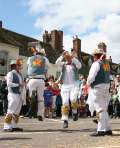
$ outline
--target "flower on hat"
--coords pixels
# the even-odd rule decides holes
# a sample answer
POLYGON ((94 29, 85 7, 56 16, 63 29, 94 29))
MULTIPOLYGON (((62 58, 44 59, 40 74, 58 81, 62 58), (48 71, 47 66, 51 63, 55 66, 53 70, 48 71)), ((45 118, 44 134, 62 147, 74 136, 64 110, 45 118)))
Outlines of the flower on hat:
POLYGON ((34 47, 31 47, 31 51, 33 54, 36 50, 34 47))
POLYGON ((103 54, 104 53, 103 49, 97 49, 97 48, 93 50, 93 55, 98 54, 103 54))
POLYGON ((46 56, 46 53, 44 48, 42 48, 41 50, 40 48, 40 53, 41 53, 46 56))

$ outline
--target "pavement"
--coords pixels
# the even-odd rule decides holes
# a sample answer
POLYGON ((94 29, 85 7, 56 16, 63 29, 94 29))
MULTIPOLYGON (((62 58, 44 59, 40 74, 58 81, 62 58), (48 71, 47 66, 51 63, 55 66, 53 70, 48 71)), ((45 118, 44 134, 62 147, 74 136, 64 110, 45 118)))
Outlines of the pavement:
POLYGON ((20 118, 19 127, 21 127, 25 130, 22 132, 17 132, 7 133, 2 131, 4 119, 4 117, 0 117, 0 148, 120 148, 120 119, 112 119, 110 120, 113 131, 113 135, 111 136, 95 137, 91 137, 90 134, 96 131, 96 126, 97 125, 92 122, 92 118, 80 118, 77 122, 73 122, 71 118, 69 122, 69 127, 68 129, 64 129, 62 128, 63 122, 59 119, 46 119, 43 121, 39 121, 36 119, 20 118))

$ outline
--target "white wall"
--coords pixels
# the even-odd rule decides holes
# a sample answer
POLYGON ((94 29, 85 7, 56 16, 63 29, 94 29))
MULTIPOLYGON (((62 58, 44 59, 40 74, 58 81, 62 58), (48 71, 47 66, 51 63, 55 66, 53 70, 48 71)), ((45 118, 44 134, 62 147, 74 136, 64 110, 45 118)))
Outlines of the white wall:
POLYGON ((58 69, 56 65, 54 64, 52 64, 50 63, 48 71, 48 75, 54 75, 54 77, 56 77, 56 73, 58 69))
MULTIPOLYGON (((7 64, 7 72, 9 69, 9 63, 11 59, 15 59, 19 57, 19 47, 13 46, 8 44, 2 43, 0 43, 0 51, 4 51, 8 53, 7 64)), ((4 78, 2 77, 4 76, 0 76, 0 79, 4 78)))
POLYGON ((13 59, 15 59, 19 57, 19 47, 13 46, 8 44, 0 43, 0 51, 4 51, 8 52, 8 60, 13 59))

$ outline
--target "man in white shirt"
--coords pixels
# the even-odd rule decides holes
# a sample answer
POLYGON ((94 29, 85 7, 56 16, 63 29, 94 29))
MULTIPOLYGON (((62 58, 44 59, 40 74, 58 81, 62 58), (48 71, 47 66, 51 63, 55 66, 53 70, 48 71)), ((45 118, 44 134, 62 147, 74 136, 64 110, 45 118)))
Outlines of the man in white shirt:
POLYGON ((72 112, 73 120, 76 121, 78 120, 77 109, 77 98, 79 87, 78 83, 77 83, 79 80, 78 70, 81 68, 81 64, 77 58, 71 56, 69 52, 65 51, 62 56, 61 56, 57 59, 56 63, 60 68, 61 66, 61 74, 59 80, 60 81, 62 82, 61 89, 62 105, 62 120, 64 121, 63 128, 68 128, 68 123, 69 107, 69 99, 71 102, 72 112))
MULTIPOLYGON (((92 134, 91 136, 97 136, 112 135, 112 131, 109 123, 109 119, 107 109, 108 109, 108 105, 110 98, 109 87, 110 89, 110 69, 109 62, 104 58, 106 57, 105 53, 103 49, 94 49, 93 54, 94 61, 90 69, 87 81, 87 83, 90 87, 89 93, 90 93, 89 97, 91 97, 92 97, 90 102, 93 104, 94 108, 99 116, 97 131, 97 132, 92 134)), ((89 99, 91 98, 87 98, 89 99)))
POLYGON ((11 63, 11 71, 9 72, 8 73, 6 77, 7 84, 8 90, 8 106, 7 113, 5 117, 4 127, 4 131, 10 132, 15 131, 22 131, 23 129, 17 127, 18 119, 19 119, 19 115, 22 105, 22 95, 21 97, 22 91, 23 85, 24 85, 22 76, 20 72, 21 68, 21 63, 20 59, 16 60, 12 60, 11 63))
POLYGON ((30 96, 31 97, 33 92, 37 91, 37 105, 38 107, 37 112, 37 116, 39 121, 43 121, 44 111, 44 102, 43 95, 45 86, 45 82, 44 82, 46 74, 48 69, 49 63, 49 61, 45 55, 45 50, 43 49, 41 49, 37 47, 31 48, 34 49, 33 54, 33 56, 29 57, 27 62, 28 70, 28 76, 29 82, 28 80, 28 85, 27 85, 29 90, 30 96))

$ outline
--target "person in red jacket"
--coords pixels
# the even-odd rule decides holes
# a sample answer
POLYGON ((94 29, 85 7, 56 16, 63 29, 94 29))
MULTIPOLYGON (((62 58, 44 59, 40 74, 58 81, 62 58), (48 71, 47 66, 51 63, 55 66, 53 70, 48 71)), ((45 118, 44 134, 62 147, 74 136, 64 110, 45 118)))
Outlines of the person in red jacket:
POLYGON ((49 80, 50 88, 51 90, 53 95, 52 98, 52 118, 56 118, 56 97, 60 94, 60 90, 58 84, 57 85, 54 81, 54 78, 52 77, 51 76, 49 80))

